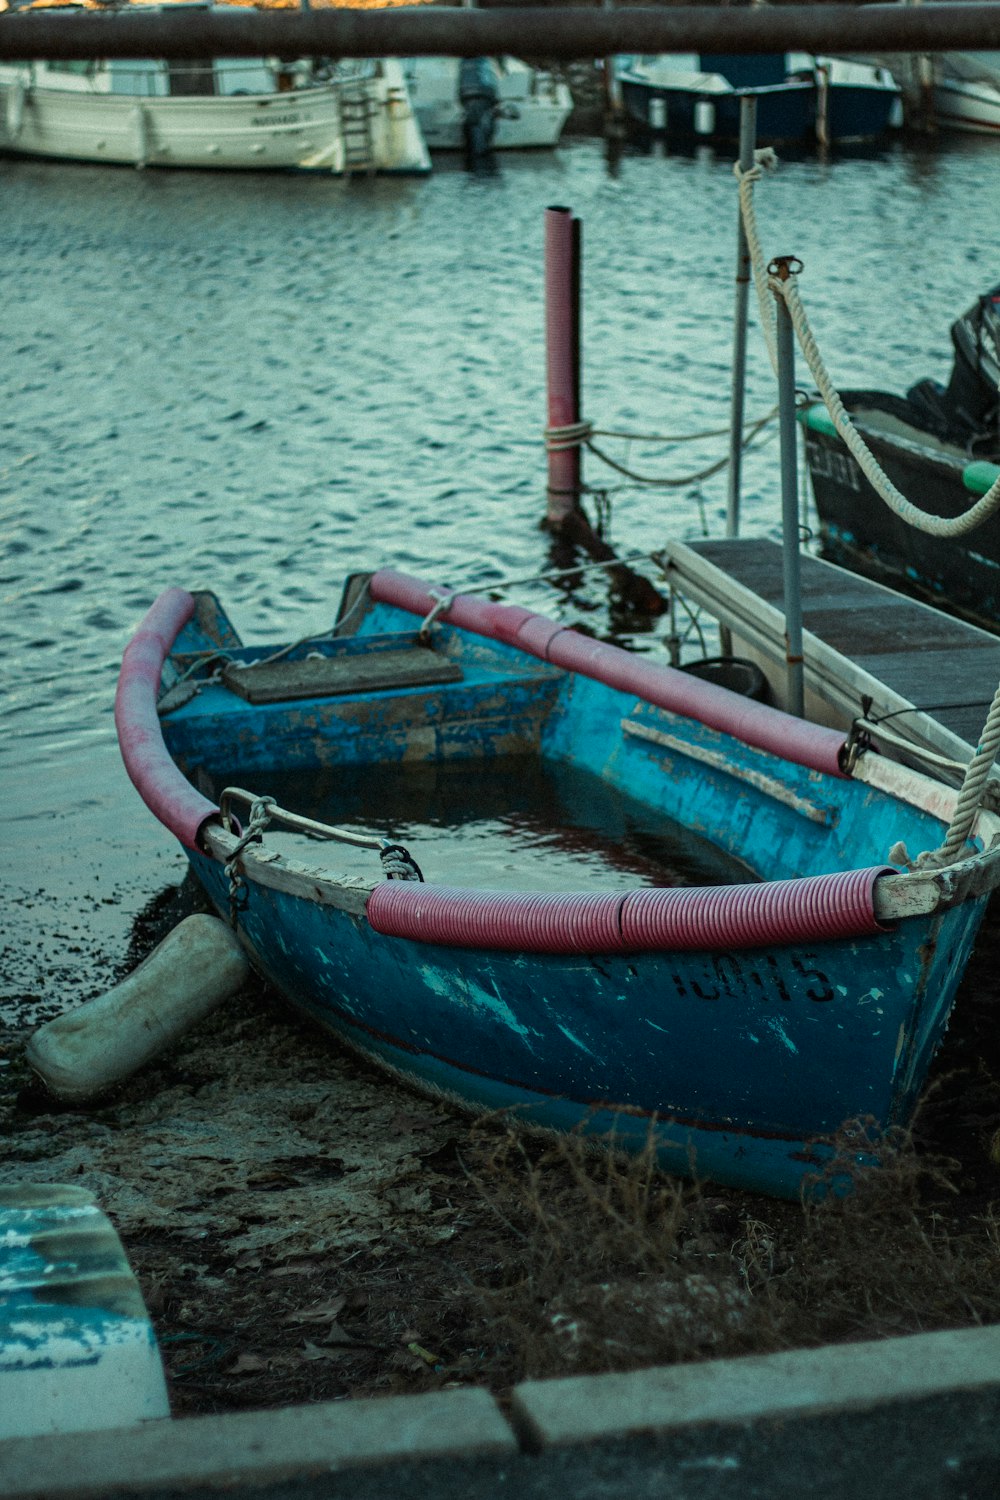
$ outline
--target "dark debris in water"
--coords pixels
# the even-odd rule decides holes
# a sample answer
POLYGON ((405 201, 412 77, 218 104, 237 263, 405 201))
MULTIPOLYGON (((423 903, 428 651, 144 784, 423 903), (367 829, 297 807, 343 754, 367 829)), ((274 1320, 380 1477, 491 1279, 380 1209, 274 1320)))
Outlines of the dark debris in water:
MULTIPOLYGON (((862 1122, 842 1136, 846 1171, 862 1140, 881 1156, 882 1169, 859 1177, 854 1193, 804 1207, 667 1178, 648 1159, 595 1155, 578 1141, 517 1136, 498 1118, 474 1122, 404 1090, 346 1055, 288 1012, 265 986, 256 983, 117 1092, 87 1109, 55 1107, 30 1080, 21 1056, 27 1029, 9 1045, 0 1079, 1 1180, 71 1181, 92 1189, 118 1229, 154 1320, 177 1414, 258 1408, 287 1403, 478 1384, 502 1395, 524 1377, 630 1368, 968 1325, 1000 1319, 1000 1043, 998 981, 990 959, 1000 913, 995 906, 959 996, 952 1026, 912 1132, 875 1140, 862 1122)), ((189 883, 158 896, 141 914, 124 955, 92 954, 84 938, 76 962, 93 967, 95 994, 133 966, 201 898, 189 883)), ((38 969, 30 993, 49 997, 54 975, 38 969)))

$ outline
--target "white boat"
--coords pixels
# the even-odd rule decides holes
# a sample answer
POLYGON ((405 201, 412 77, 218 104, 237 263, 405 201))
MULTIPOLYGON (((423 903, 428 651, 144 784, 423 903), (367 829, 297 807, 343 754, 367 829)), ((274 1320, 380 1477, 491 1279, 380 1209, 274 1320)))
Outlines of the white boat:
POLYGON ((0 151, 8 154, 143 166, 313 170, 336 173, 429 171, 431 161, 411 107, 401 65, 392 59, 333 63, 320 59, 239 58, 190 61, 107 59, 0 64, 0 151))
POLYGON ((940 126, 982 133, 1000 134, 1000 51, 977 53, 942 53, 935 59, 934 76, 934 114, 940 126))
MULTIPOLYGON (((495 124, 492 141, 492 149, 524 149, 556 146, 574 103, 568 86, 548 72, 534 68, 512 57, 502 57, 492 66, 496 89, 495 124)), ((427 146, 432 150, 461 150, 465 145, 465 113, 459 94, 459 58, 428 56, 406 59, 402 67, 414 110, 427 146)))

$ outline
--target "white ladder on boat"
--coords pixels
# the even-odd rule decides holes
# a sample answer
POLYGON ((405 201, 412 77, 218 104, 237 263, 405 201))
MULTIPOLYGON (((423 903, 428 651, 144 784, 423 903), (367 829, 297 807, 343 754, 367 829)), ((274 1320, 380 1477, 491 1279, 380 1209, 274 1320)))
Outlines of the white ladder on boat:
POLYGON ((379 106, 377 101, 365 90, 343 91, 339 97, 341 128, 344 146, 344 172, 350 174, 375 171, 373 127, 373 117, 379 106))

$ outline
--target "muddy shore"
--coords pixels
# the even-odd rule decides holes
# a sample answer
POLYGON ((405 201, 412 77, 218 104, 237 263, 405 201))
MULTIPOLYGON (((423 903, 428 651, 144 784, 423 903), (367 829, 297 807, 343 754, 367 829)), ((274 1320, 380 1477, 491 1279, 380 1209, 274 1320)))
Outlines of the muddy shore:
MULTIPOLYGON (((523 1376, 596 1371, 966 1325, 1000 1319, 1000 1040, 993 952, 1000 913, 994 908, 957 1002, 955 1016, 911 1137, 881 1142, 882 1171, 865 1174, 852 1197, 804 1207, 665 1178, 647 1160, 592 1156, 575 1144, 526 1140, 495 1119, 476 1122, 411 1093, 340 1051, 257 981, 113 1095, 86 1109, 58 1107, 32 1082, 22 1050, 37 1017, 59 1009, 60 971, 50 964, 6 964, 6 1004, 31 1017, 6 1040, 0 1086, 1 1181, 66 1181, 91 1189, 116 1226, 142 1287, 162 1348, 176 1415, 477 1383, 501 1395, 523 1376)), ((167 889, 139 916, 128 949, 111 964, 81 943, 65 959, 107 981, 129 970, 179 918, 202 904, 187 882, 167 889)))

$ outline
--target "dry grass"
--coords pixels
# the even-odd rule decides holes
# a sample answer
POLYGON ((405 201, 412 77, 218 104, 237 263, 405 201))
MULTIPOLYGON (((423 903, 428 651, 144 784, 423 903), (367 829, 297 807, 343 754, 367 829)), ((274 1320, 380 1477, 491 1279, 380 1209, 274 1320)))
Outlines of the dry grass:
POLYGON ((640 1156, 597 1155, 577 1137, 539 1144, 495 1123, 480 1125, 470 1146, 470 1174, 502 1237, 518 1246, 478 1298, 507 1383, 525 1377, 622 1369, 1000 1320, 1000 1214, 992 1200, 971 1214, 959 1188, 961 1163, 918 1146, 912 1132, 877 1133, 871 1122, 849 1122, 834 1143, 835 1155, 803 1204, 785 1204, 682 1182, 658 1172, 652 1144, 640 1156))

